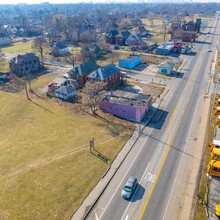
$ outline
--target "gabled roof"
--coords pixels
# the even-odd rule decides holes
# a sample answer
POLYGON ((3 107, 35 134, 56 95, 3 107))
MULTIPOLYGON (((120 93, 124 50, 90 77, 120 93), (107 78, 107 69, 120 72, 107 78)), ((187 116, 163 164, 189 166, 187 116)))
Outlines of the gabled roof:
POLYGON ((101 71, 103 76, 103 79, 105 79, 111 76, 112 75, 113 75, 119 71, 120 71, 120 69, 116 67, 116 66, 112 64, 109 64, 103 67, 101 67, 101 71))
POLYGON ((170 62, 164 62, 158 65, 159 69, 160 68, 172 69, 173 68, 175 64, 174 64, 170 62))
POLYGON ((56 92, 60 92, 59 93, 67 95, 68 94, 76 90, 77 89, 73 86, 63 86, 61 87, 57 89, 56 88, 56 92))
POLYGON ((70 70, 69 74, 70 73, 77 75, 80 75, 82 72, 82 75, 86 75, 85 76, 94 71, 100 68, 100 66, 94 62, 89 62, 91 61, 87 62, 86 62, 79 65, 74 66, 75 67, 71 70, 70 70), (80 69, 81 67, 81 72, 75 70, 77 69, 75 69, 77 66, 79 66, 80 69))
POLYGON ((37 56, 33 53, 27 53, 23 55, 19 55, 15 57, 10 60, 10 63, 14 63, 13 62, 17 64, 22 64, 22 63, 34 60, 39 60, 39 57, 37 56))
POLYGON ((58 42, 54 44, 53 47, 57 47, 58 49, 62 49, 67 48, 67 45, 63 42, 58 42))
POLYGON ((87 74, 92 72, 93 71, 98 69, 99 67, 100 69, 100 66, 94 62, 88 62, 84 63, 80 65, 81 67, 82 75, 87 75, 87 74))
POLYGON ((109 64, 105 66, 100 68, 97 70, 88 75, 88 78, 99 80, 104 80, 108 78, 116 73, 120 71, 120 69, 116 67, 116 66, 112 64, 109 64))

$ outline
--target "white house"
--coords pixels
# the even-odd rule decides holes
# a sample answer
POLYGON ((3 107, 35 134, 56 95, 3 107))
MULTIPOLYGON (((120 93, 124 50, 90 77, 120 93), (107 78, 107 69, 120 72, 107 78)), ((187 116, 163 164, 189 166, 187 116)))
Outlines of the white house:
POLYGON ((64 42, 59 42, 55 41, 53 44, 53 46, 51 48, 51 52, 53 56, 64 56, 68 54, 69 54, 69 50, 67 46, 64 42))
POLYGON ((67 100, 75 96, 77 93, 76 87, 72 86, 63 86, 55 90, 55 96, 61 99, 67 100))
POLYGON ((173 69, 175 64, 170 62, 164 62, 160 64, 157 66, 157 68, 158 72, 162 74, 169 75, 173 73, 173 69))

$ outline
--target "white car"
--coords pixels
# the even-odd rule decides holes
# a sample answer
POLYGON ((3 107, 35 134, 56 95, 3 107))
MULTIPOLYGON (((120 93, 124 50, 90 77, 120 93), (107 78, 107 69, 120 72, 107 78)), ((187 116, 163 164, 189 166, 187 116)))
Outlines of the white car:
POLYGON ((122 193, 121 191, 121 196, 125 199, 130 199, 134 192, 137 186, 137 178, 130 176, 128 180, 123 188, 122 193))
POLYGON ((210 49, 208 49, 207 52, 212 52, 212 50, 210 49))

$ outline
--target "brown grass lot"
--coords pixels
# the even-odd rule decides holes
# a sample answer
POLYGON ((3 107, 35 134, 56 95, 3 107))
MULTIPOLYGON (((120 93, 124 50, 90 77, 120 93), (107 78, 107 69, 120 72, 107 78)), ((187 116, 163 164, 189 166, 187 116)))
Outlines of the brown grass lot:
MULTIPOLYGON (((1 156, 0 165, 0 187, 1 191, 0 198, 1 203, 0 210, 0 219, 69 219, 86 196, 96 184, 109 165, 104 162, 89 152, 88 146, 90 138, 94 137, 95 141, 95 148, 107 157, 113 160, 126 142, 132 133, 134 124, 111 116, 98 111, 101 117, 105 117, 106 121, 84 113, 80 109, 79 104, 73 104, 54 99, 49 99, 42 95, 38 97, 32 94, 30 95, 31 101, 27 100, 24 90, 16 93, 6 92, 0 90, 0 97, 1 106, 0 113, 0 127, 1 131, 0 136, 0 152, 1 156), (115 132, 120 135, 114 136, 115 132)), ((33 88, 43 87, 47 83, 51 81, 51 75, 45 75, 33 81, 33 88)))

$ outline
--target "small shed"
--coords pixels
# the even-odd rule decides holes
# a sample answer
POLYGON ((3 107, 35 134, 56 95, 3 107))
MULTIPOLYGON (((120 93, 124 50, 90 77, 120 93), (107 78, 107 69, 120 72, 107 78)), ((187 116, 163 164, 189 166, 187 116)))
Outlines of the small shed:
POLYGON ((55 90, 55 96, 61 99, 67 100, 75 96, 77 92, 76 87, 72 86, 63 86, 55 90))
POLYGON ((136 66, 141 63, 141 57, 139 56, 134 56, 130 55, 124 59, 120 60, 119 61, 119 66, 125 68, 131 69, 135 67, 136 66))
POLYGON ((158 72, 162 74, 169 75, 173 73, 173 69, 175 64, 170 62, 164 62, 162 63, 157 66, 158 72))

